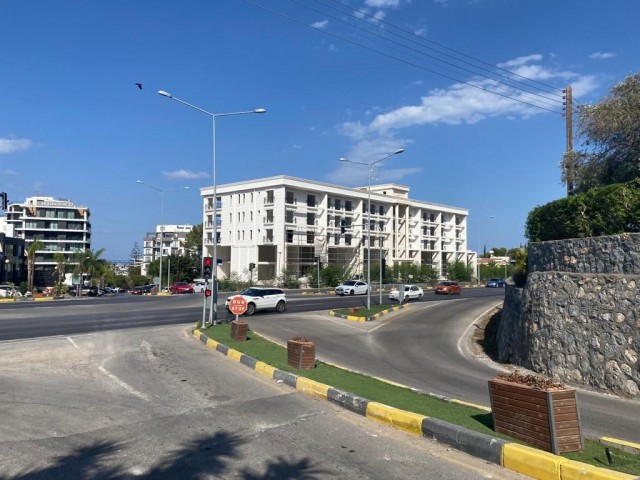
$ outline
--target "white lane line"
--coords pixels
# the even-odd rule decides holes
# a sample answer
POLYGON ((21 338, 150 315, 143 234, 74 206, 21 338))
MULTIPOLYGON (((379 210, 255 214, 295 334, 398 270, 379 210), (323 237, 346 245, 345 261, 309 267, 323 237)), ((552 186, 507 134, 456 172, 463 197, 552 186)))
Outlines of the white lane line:
POLYGON ((353 325, 344 323, 345 322, 344 318, 342 321, 337 320, 333 317, 328 317, 323 315, 315 314, 314 315, 314 316, 323 320, 332 322, 338 325, 348 328, 354 329, 360 331, 361 331, 361 328, 359 328, 353 325))
POLYGON ((503 302, 499 302, 486 310, 474 319, 467 327, 459 338, 457 344, 457 349, 461 356, 466 357, 462 344, 463 340, 467 338, 468 331, 475 326, 477 321, 478 321, 482 318, 488 313, 499 305, 503 304, 503 302))
POLYGON ((148 397, 142 393, 138 391, 119 378, 115 375, 110 372, 102 366, 98 366, 99 370, 112 380, 130 393, 146 401, 149 401, 148 397))
POLYGON ((152 347, 150 343, 145 340, 142 340, 140 347, 144 349, 146 354, 148 360, 155 361, 157 360, 155 356, 152 351, 152 347))
POLYGON ((70 337, 66 337, 67 339, 73 346, 75 348, 78 350, 80 350, 80 349, 73 339, 70 337))

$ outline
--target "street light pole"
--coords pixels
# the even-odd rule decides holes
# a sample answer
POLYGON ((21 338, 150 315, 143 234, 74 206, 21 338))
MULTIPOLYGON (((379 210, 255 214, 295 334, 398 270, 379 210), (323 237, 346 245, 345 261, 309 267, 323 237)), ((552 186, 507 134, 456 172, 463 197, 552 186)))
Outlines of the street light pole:
MULTIPOLYGON (((220 113, 213 113, 182 100, 165 91, 161 90, 156 93, 162 96, 167 97, 207 115, 209 115, 212 121, 212 158, 213 202, 214 209, 213 218, 213 236, 212 241, 213 245, 212 252, 213 257, 212 300, 212 307, 209 314, 209 323, 217 324, 217 304, 218 296, 217 273, 218 268, 217 253, 217 192, 216 169, 216 117, 249 114, 261 114, 267 111, 263 108, 258 108, 253 110, 247 111, 220 113)), ((205 247, 205 236, 203 230, 203 255, 205 247)))
POLYGON ((180 190, 185 190, 190 188, 187 186, 173 189, 165 190, 159 188, 148 184, 140 180, 136 180, 136 183, 140 184, 157 191, 160 192, 161 198, 161 213, 160 236, 160 244, 159 255, 160 259, 159 272, 159 287, 158 293, 162 293, 163 260, 164 220, 164 194, 170 192, 180 190))
POLYGON ((340 161, 367 166, 368 168, 368 196, 367 219, 367 310, 370 310, 371 306, 371 278, 370 274, 371 264, 371 244, 370 246, 371 228, 370 220, 371 214, 371 182, 373 166, 386 159, 392 156, 403 153, 404 149, 400 148, 394 152, 389 154, 384 157, 370 163, 354 161, 344 158, 340 158, 340 161))
POLYGON ((476 266, 476 276, 478 287, 480 284, 480 271, 479 267, 480 251, 480 224, 493 219, 494 219, 496 215, 491 215, 491 216, 482 220, 476 221, 477 225, 477 243, 476 266))

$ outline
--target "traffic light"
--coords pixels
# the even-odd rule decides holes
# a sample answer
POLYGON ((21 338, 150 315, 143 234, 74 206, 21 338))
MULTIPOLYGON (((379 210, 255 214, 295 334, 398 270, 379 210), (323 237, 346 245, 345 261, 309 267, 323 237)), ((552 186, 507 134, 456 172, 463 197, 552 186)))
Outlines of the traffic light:
POLYGON ((210 297, 212 293, 212 290, 207 288, 208 289, 205 289, 204 293, 206 298, 210 297))
POLYGON ((206 279, 210 279, 212 276, 212 266, 213 262, 211 257, 205 257, 203 260, 203 277, 206 279))
POLYGON ((256 265, 255 266, 255 262, 254 264, 253 262, 249 264, 249 269, 250 271, 254 270, 256 265))

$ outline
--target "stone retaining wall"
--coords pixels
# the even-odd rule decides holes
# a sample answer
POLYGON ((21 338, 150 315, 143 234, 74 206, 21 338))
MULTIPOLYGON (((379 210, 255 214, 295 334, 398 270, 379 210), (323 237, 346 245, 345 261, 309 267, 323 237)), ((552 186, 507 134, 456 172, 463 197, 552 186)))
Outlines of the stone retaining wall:
POLYGON ((640 346, 640 234, 594 238, 569 240, 531 244, 529 248, 529 274, 525 288, 507 286, 503 315, 497 337, 500 361, 516 364, 547 375, 558 381, 583 385, 625 396, 640 397, 640 365, 638 361, 640 346))

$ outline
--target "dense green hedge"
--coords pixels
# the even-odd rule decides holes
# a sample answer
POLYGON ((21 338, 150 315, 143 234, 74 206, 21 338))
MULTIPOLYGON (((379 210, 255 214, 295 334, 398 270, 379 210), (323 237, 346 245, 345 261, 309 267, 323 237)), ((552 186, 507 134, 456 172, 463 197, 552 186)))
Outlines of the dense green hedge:
POLYGON ((630 182, 619 184, 615 184, 593 189, 585 193, 557 200, 536 208, 529 213, 525 228, 525 235, 532 242, 619 234, 627 232, 640 232, 640 179, 636 179, 630 182))

